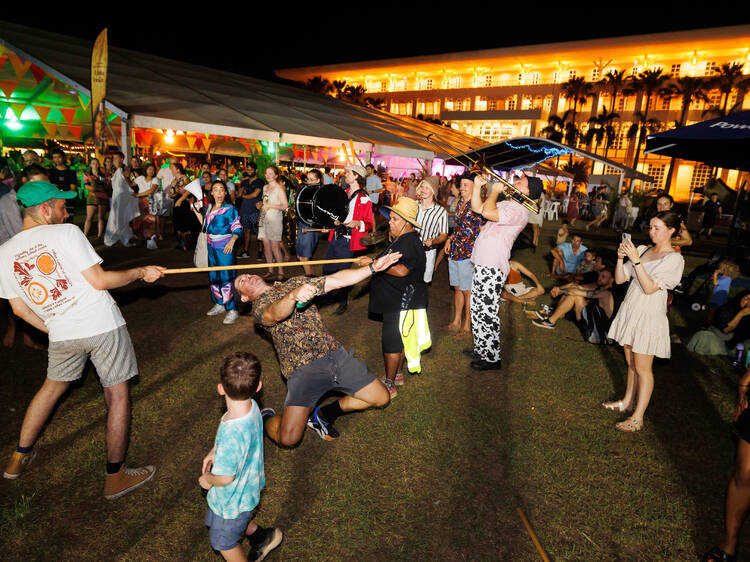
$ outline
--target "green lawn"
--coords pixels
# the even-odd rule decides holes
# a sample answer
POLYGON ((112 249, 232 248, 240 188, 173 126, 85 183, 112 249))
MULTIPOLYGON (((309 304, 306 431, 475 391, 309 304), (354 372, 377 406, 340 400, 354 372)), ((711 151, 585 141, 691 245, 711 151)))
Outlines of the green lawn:
MULTIPOLYGON (((724 491, 735 447, 730 421, 738 373, 722 361, 695 356, 675 344, 672 361, 655 364, 656 387, 643 432, 625 435, 613 429, 618 416, 599 404, 623 393, 625 368, 620 348, 585 344, 572 324, 563 320, 554 331, 535 328, 517 305, 503 307, 503 371, 474 373, 460 352, 466 342, 456 342, 439 328, 449 321, 451 301, 444 261, 431 288, 429 313, 434 347, 423 359, 424 374, 411 377, 388 408, 342 417, 337 425, 343 437, 336 443, 323 442, 308 431, 297 449, 282 451, 266 440, 266 486, 256 521, 282 527, 286 538, 271 560, 533 560, 540 559, 515 510, 521 507, 552 560, 692 560, 720 537, 724 491)), ((134 415, 129 459, 131 464, 156 463, 158 473, 148 485, 112 503, 103 499, 105 408, 94 371, 64 398, 38 444, 39 458, 22 480, 0 482, 0 537, 3 560, 215 560, 203 522, 206 504, 197 481, 203 456, 210 447, 224 404, 214 389, 222 356, 239 349, 251 350, 262 359, 264 384, 259 403, 279 409, 286 392, 270 340, 255 330, 247 310, 233 327, 221 325, 221 318, 204 316, 210 305, 205 275, 178 275, 152 286, 137 285, 113 292, 127 319, 142 374, 133 389, 134 415)), ((0 350, 5 391, 0 398, 0 445, 10 455, 27 405, 46 374, 46 354, 25 349, 19 343, 10 351, 0 350)), ((343 318, 322 312, 333 334, 380 375, 380 324, 367 319, 367 297, 362 287, 343 318)), ((100 249, 106 267, 114 268, 152 262, 187 267, 191 257, 166 244, 152 253, 140 248, 100 249)), ((521 251, 517 258, 540 275, 548 269, 545 251, 556 224, 543 229, 543 244, 537 254, 521 251)), ((672 309, 672 325, 684 336, 697 321, 677 306, 672 309)), ((593 247, 613 247, 614 235, 608 230, 584 238, 593 247)), ((702 261, 709 248, 703 243, 687 255, 689 269, 702 261)))

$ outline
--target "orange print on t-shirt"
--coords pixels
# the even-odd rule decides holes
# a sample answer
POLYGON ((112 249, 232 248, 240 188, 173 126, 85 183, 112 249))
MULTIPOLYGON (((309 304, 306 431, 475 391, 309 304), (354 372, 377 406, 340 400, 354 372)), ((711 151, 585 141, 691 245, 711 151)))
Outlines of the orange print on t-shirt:
POLYGON ((44 252, 37 257, 36 264, 37 267, 40 272, 46 275, 48 275, 55 271, 57 267, 56 261, 50 253, 44 252))
POLYGON ((37 305, 41 305, 47 300, 48 296, 48 291, 44 286, 37 282, 32 282, 28 285, 27 289, 30 299, 37 305))

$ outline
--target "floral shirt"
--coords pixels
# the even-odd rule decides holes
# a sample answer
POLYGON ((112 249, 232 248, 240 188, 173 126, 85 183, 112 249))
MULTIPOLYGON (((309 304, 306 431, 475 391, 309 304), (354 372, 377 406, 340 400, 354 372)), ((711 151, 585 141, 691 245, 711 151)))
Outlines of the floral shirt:
POLYGON ((457 261, 471 258, 475 240, 486 221, 481 215, 471 211, 471 206, 470 201, 465 201, 463 197, 459 197, 456 207, 455 221, 453 233, 451 238, 449 259, 457 261))
POLYGON ((324 293, 325 277, 311 279, 301 276, 292 278, 283 283, 277 283, 258 297, 253 304, 253 315, 257 323, 265 328, 271 335, 279 358, 281 373, 287 380, 296 369, 333 352, 341 346, 327 330, 315 305, 310 305, 303 308, 296 308, 288 318, 271 326, 264 326, 262 319, 263 313, 268 306, 303 284, 311 284, 317 288, 319 294, 324 293))

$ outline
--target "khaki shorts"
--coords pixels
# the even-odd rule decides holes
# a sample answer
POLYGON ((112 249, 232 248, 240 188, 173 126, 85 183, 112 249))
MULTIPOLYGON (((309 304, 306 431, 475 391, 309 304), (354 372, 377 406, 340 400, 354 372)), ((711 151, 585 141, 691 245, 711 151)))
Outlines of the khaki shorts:
POLYGON ((114 330, 86 338, 50 342, 48 349, 48 367, 47 378, 54 381, 71 382, 81 378, 86 362, 90 358, 98 374, 102 387, 111 387, 126 381, 138 374, 137 364, 134 349, 126 325, 122 325, 114 330))

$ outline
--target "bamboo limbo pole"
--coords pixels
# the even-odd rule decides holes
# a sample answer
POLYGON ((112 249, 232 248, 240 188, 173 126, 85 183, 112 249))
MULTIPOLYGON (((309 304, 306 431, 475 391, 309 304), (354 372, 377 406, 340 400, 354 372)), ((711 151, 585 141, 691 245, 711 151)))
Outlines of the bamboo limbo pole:
POLYGON ((341 259, 315 260, 303 262, 299 261, 276 263, 266 263, 238 265, 203 267, 167 269, 162 272, 165 274, 194 273, 227 270, 234 270, 257 269, 269 267, 290 267, 308 265, 314 265, 340 263, 352 263, 358 261, 360 258, 343 258, 341 259))
POLYGON ((524 514, 520 508, 517 508, 517 512, 519 515, 524 525, 539 553, 541 557, 544 562, 549 562, 549 558, 548 558, 541 545, 524 514))

